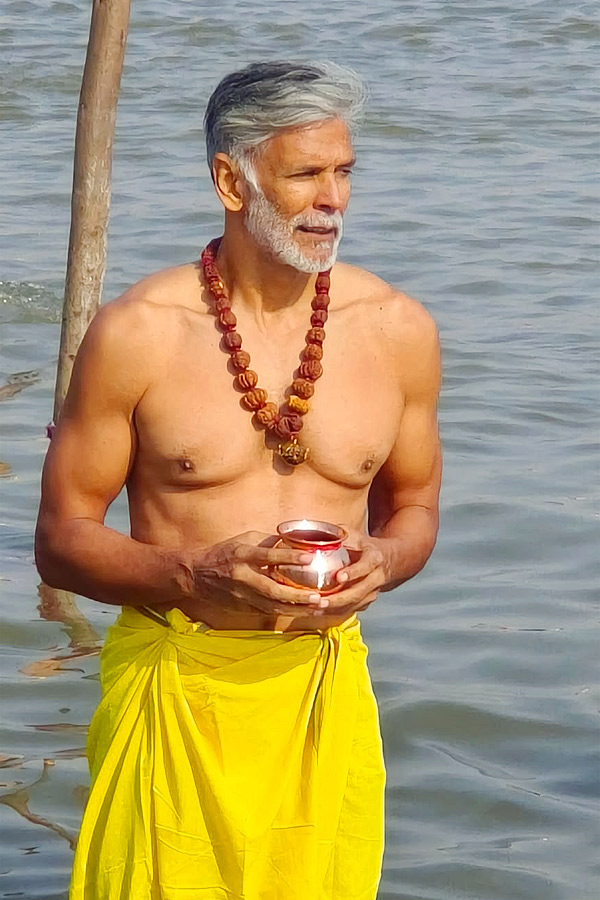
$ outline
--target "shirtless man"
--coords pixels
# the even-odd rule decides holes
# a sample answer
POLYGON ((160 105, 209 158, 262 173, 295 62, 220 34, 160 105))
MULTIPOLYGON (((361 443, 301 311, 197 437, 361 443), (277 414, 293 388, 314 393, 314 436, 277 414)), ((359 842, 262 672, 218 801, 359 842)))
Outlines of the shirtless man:
POLYGON ((81 346, 61 420, 47 456, 36 544, 37 567, 46 583, 110 604, 166 610, 178 607, 190 619, 220 630, 321 631, 342 624, 385 592, 413 577, 426 563, 436 540, 441 462, 436 416, 440 369, 436 326, 422 306, 367 271, 335 261, 354 160, 350 126, 362 98, 351 73, 336 68, 275 63, 251 67, 224 80, 211 99, 205 120, 213 185, 225 211, 224 235, 215 260, 247 351, 270 401, 283 405, 305 342, 317 272, 333 267, 322 372, 297 439, 311 450, 306 462, 291 468, 276 453, 278 442, 241 406, 201 266, 195 262, 151 275, 99 310, 81 346), (355 551, 352 563, 337 575, 342 589, 326 598, 272 581, 264 567, 281 561, 307 562, 301 552, 271 548, 278 522, 306 517, 345 525, 355 551), (129 498, 131 537, 104 526, 106 510, 125 484, 129 498), (255 107, 250 85, 263 104, 255 107), (313 90, 312 109, 303 95, 313 90), (236 124, 226 119, 235 106, 236 124))

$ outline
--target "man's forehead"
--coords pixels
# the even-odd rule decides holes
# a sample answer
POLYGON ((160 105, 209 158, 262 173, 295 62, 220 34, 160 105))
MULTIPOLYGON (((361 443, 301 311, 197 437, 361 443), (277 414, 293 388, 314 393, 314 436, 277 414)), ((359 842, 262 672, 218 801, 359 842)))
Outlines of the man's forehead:
POLYGON ((342 119, 327 119, 295 128, 281 130, 261 146, 259 157, 268 165, 282 165, 310 163, 325 165, 350 162, 353 156, 353 151, 351 135, 347 125, 342 119))

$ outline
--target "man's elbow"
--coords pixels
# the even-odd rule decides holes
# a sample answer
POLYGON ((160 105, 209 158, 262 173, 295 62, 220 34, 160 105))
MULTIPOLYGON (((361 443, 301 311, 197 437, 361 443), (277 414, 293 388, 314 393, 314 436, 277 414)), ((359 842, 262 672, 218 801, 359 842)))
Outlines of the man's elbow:
POLYGON ((66 582, 66 568, 58 550, 60 544, 52 534, 52 527, 39 521, 35 531, 34 546, 34 557, 37 570, 43 582, 50 587, 68 590, 66 582))

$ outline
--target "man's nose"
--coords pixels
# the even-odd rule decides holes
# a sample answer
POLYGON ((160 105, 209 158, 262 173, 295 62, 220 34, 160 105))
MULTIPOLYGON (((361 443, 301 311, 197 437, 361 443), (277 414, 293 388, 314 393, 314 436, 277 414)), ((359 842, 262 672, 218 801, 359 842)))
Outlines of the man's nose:
POLYGON ((319 187, 314 204, 315 208, 328 213, 343 212, 345 208, 346 200, 344 193, 335 175, 326 174, 319 181, 319 187))

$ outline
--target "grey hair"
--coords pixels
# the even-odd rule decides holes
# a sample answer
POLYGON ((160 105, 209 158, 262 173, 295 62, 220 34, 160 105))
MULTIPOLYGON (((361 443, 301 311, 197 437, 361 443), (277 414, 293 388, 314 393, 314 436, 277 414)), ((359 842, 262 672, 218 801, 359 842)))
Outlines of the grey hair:
POLYGON ((342 118, 353 133, 361 123, 367 92, 365 84, 353 70, 333 63, 298 63, 286 61, 268 63, 254 63, 241 70, 227 75, 218 85, 209 99, 204 120, 208 165, 212 168, 212 160, 217 152, 226 153, 239 164, 245 176, 252 182, 253 176, 252 158, 258 146, 272 137, 280 130, 297 127, 332 118, 342 118))

